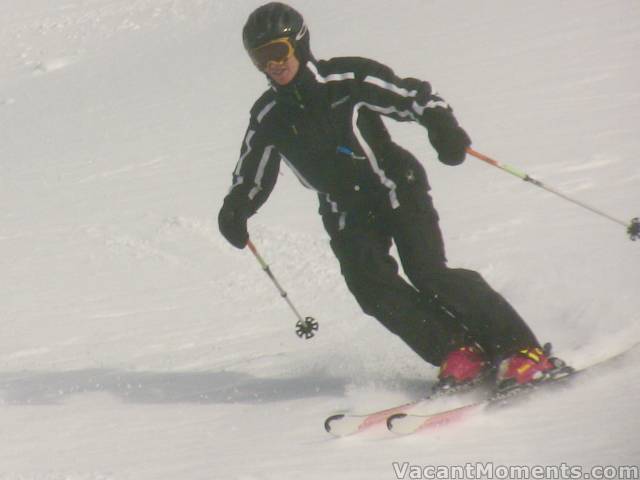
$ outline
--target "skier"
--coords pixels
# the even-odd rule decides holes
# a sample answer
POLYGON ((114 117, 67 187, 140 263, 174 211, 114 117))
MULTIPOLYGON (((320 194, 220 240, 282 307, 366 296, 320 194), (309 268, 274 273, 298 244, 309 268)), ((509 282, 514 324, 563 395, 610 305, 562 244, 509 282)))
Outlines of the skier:
POLYGON ((412 154, 393 142, 381 119, 382 115, 401 121, 414 121, 424 126, 441 163, 452 166, 462 164, 471 139, 458 123, 449 104, 433 90, 429 83, 412 78, 398 78, 389 67, 366 58, 348 57, 316 60, 310 49, 310 33, 300 13, 285 4, 274 2, 259 7, 249 17, 243 29, 243 44, 255 66, 265 74, 271 86, 254 104, 229 192, 219 213, 219 230, 233 246, 243 249, 248 243, 247 220, 262 206, 275 186, 281 160, 287 164, 304 186, 317 191, 319 212, 348 287, 365 313, 374 317, 425 360, 439 368, 439 388, 459 388, 496 375, 499 389, 547 379, 563 364, 543 350, 533 333, 514 308, 475 271, 447 266, 444 245, 425 170, 412 154), (394 241, 409 284, 399 275, 397 263, 389 253, 394 241))

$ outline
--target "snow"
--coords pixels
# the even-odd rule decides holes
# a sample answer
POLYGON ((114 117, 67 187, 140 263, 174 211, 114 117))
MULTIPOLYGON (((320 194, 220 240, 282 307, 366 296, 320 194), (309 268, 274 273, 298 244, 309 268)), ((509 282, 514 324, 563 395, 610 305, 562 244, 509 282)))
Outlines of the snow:
MULTIPOLYGON (((500 465, 637 465, 640 457, 639 350, 634 350, 607 372, 556 396, 542 397, 525 408, 480 416, 453 428, 402 439, 381 431, 337 441, 323 432, 322 421, 327 414, 350 408, 369 410, 414 398, 432 383, 437 372, 361 311, 344 286, 316 212, 315 198, 285 168, 271 200, 250 223, 252 238, 301 312, 319 319, 318 337, 306 342, 293 335, 295 319, 250 254, 231 248, 217 232, 216 214, 229 185, 252 103, 266 86, 241 49, 240 30, 257 1, 199 0, 26 0, 0 3, 0 377, 0 479, 223 479, 243 480, 396 478, 392 462, 426 466, 490 462, 500 465)), ((316 56, 365 55, 389 64, 400 74, 428 79, 451 104, 479 150, 626 221, 639 214, 640 86, 640 3, 608 0, 517 2, 427 2, 415 0, 387 3, 291 1, 307 16, 316 56)), ((447 243, 450 265, 477 269, 514 304, 544 341, 551 341, 566 360, 580 366, 624 350, 640 340, 638 304, 640 246, 625 238, 624 229, 471 158, 460 168, 439 165, 421 127, 387 122, 396 140, 417 154, 427 167, 447 243)))

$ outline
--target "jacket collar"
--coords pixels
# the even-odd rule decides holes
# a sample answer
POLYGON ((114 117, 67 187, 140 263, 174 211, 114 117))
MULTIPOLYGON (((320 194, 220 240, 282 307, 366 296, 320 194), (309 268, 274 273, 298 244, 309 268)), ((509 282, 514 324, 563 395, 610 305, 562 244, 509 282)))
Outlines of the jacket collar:
POLYGON ((301 109, 304 109, 312 103, 317 97, 320 88, 322 88, 322 83, 318 81, 318 74, 317 65, 314 58, 301 65, 296 75, 288 85, 281 86, 269 79, 271 87, 276 92, 276 99, 280 102, 291 105, 295 105, 301 109))

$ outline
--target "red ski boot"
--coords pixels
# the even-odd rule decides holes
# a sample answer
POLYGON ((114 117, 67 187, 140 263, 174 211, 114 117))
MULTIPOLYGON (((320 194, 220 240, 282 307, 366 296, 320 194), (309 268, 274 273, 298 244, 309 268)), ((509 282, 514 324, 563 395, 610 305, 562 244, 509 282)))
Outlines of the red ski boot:
POLYGON ((502 391, 522 386, 529 386, 539 382, 561 376, 572 370, 561 360, 551 356, 539 347, 531 347, 520 350, 514 355, 502 361, 498 367, 497 384, 497 389, 502 391))
POLYGON ((490 365, 483 351, 478 346, 465 346, 449 353, 441 365, 438 377, 439 381, 435 388, 436 391, 441 390, 448 390, 464 388, 474 385, 486 377, 490 369, 490 365))

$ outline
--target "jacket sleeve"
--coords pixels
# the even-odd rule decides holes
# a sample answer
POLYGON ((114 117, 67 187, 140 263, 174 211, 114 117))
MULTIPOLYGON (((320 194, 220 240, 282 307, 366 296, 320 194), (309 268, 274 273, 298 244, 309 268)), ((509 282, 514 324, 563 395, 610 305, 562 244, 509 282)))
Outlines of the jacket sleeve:
POLYGON ((358 89, 360 105, 399 121, 416 121, 428 129, 432 127, 456 127, 458 124, 453 114, 453 110, 445 100, 434 92, 429 82, 423 81, 413 78, 400 78, 387 66, 368 59, 362 59, 358 74, 358 89))
POLYGON ((274 187, 279 173, 280 155, 273 144, 269 143, 267 133, 262 125, 253 114, 241 147, 240 156, 232 177, 233 183, 228 195, 234 197, 234 201, 245 202, 249 209, 250 214, 254 214, 266 201, 274 187))

